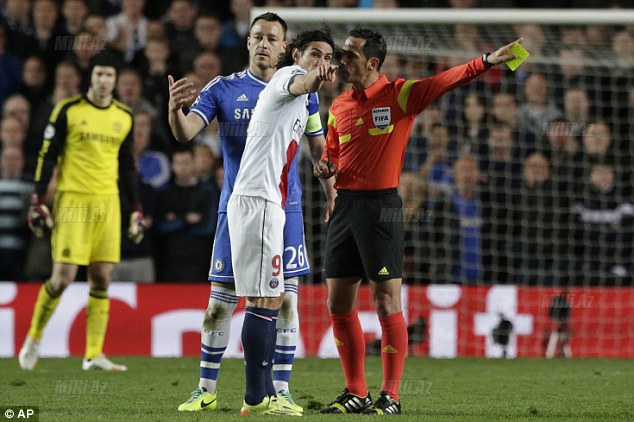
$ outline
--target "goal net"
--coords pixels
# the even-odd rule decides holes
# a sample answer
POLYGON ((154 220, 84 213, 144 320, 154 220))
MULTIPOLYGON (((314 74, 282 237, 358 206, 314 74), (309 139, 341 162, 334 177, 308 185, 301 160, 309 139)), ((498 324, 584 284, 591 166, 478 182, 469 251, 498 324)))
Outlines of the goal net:
MULTIPOLYGON (((326 22, 340 47, 350 29, 365 26, 383 33, 389 53, 381 71, 389 78, 421 79, 468 61, 522 37, 530 56, 514 73, 502 64, 438 100, 417 117, 406 152, 399 189, 404 205, 402 210, 386 210, 385 217, 406 227, 403 308, 409 323, 412 354, 445 357, 469 355, 492 356, 634 356, 633 231, 632 176, 634 101, 634 12, 621 10, 550 10, 546 11, 426 9, 281 9, 274 10, 288 22, 290 35, 326 22)), ((299 166, 303 184, 306 239, 313 275, 306 283, 322 284, 326 226, 320 222, 323 197, 306 151, 299 166)), ((300 297, 312 307, 302 315, 303 337, 315 337, 323 357, 336 350, 316 327, 328 320, 322 286, 304 290, 315 297, 300 297)), ((359 301, 369 352, 376 352, 374 338, 380 334, 369 290, 363 289, 359 301)), ((324 126, 332 98, 350 87, 337 83, 319 92, 324 126)), ((251 16, 269 11, 255 8, 251 16)))

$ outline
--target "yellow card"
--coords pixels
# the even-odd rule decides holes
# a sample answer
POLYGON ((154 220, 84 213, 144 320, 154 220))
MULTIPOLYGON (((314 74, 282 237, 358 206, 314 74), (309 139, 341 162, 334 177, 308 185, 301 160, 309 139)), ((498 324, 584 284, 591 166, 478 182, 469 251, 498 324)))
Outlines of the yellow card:
POLYGON ((504 63, 514 72, 526 59, 530 54, 520 43, 515 43, 515 45, 509 50, 509 54, 513 54, 516 55, 516 58, 510 61, 504 63))

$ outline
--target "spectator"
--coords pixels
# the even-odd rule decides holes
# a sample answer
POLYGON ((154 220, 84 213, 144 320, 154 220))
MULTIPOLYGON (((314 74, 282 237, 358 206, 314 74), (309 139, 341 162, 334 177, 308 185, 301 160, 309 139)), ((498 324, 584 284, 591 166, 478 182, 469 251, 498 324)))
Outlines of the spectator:
POLYGON ((134 122, 134 144, 133 151, 140 180, 156 190, 161 190, 166 187, 170 179, 170 165, 169 160, 165 154, 161 152, 151 150, 152 126, 152 116, 146 111, 140 111, 135 113, 134 122))
POLYGON ((611 42, 611 47, 615 62, 614 64, 617 71, 621 72, 626 71, 634 66, 634 36, 628 31, 621 31, 613 35, 611 42))
POLYGON ((209 186, 211 190, 219 191, 215 178, 216 168, 219 166, 210 145, 199 143, 194 146, 194 156, 196 175, 201 181, 209 186))
POLYGON ((121 13, 107 18, 106 22, 108 31, 107 38, 112 41, 111 47, 123 53, 126 63, 130 63, 137 52, 144 48, 147 39, 148 19, 143 15, 143 11, 145 4, 145 0, 121 0, 121 13))
POLYGON ((26 212, 28 208, 29 198, 33 191, 33 185, 23 173, 24 161, 22 150, 14 146, 2 147, 0 158, 0 218, 2 222, 0 229, 0 279, 20 281, 24 278, 23 272, 29 236, 29 232, 26 222, 26 212))
MULTIPOLYGON (((567 121, 579 125, 586 125, 590 120, 590 103, 587 92, 582 87, 572 87, 565 90, 564 99, 564 116, 567 121)), ((575 135, 580 137, 581 133, 575 135)))
POLYGON ((0 122, 0 140, 2 149, 9 147, 15 147, 22 150, 24 142, 26 138, 26 130, 16 118, 10 117, 5 117, 0 122))
POLYGON ((602 108, 599 93, 604 90, 598 85, 601 81, 590 74, 584 68, 586 60, 584 52, 579 46, 574 48, 564 48, 559 51, 559 71, 554 74, 553 83, 553 96, 555 100, 555 105, 559 108, 564 108, 564 96, 567 89, 581 86, 586 87, 586 93, 593 103, 602 108))
POLYGON ((515 282, 524 284, 559 285, 566 281, 570 244, 569 233, 571 221, 569 220, 568 203, 565 195, 559 192, 551 176, 549 161, 543 153, 535 152, 528 156, 524 164, 522 183, 511 204, 515 217, 513 250, 514 260, 515 282))
POLYGON ((520 185, 521 171, 521 155, 517 146, 514 141, 510 128, 501 125, 492 127, 489 134, 487 154, 483 155, 480 165, 488 194, 487 203, 487 217, 484 223, 484 229, 483 248, 486 252, 483 259, 486 270, 485 280, 496 283, 506 283, 511 281, 511 263, 508 252, 511 246, 512 239, 513 215, 508 209, 514 194, 520 185))
POLYGON ((142 52, 137 55, 133 64, 136 69, 139 70, 142 81, 143 89, 143 96, 160 110, 160 119, 167 120, 167 108, 169 88, 166 75, 174 73, 168 60, 170 53, 170 49, 168 40, 163 38, 150 38, 142 52))
MULTIPOLYGON (((90 33, 91 33, 102 39, 107 39, 108 29, 106 22, 106 19, 100 15, 90 14, 92 15, 87 16, 84 23, 83 28, 90 33)), ((76 35, 77 35, 83 31, 81 29, 76 35)))
POLYGON ((132 109, 135 113, 142 111, 148 112, 153 118, 157 118, 157 111, 154 105, 144 98, 142 96, 143 85, 138 71, 133 68, 124 68, 119 74, 116 89, 116 93, 119 100, 132 109))
POLYGON ((20 94, 15 94, 8 98, 3 105, 3 118, 14 118, 19 122, 21 127, 26 133, 26 137, 24 141, 21 145, 22 150, 25 155, 25 162, 24 171, 29 174, 34 174, 35 169, 37 162, 37 155, 39 151, 43 129, 38 131, 32 122, 37 116, 36 112, 24 96, 20 94))
POLYGON ((430 278, 433 282, 469 284, 476 284, 481 282, 484 273, 483 266, 483 212, 482 203, 478 186, 478 165, 474 155, 465 155, 456 160, 453 167, 453 177, 455 181, 455 191, 434 206, 431 216, 432 221, 427 225, 431 242, 428 247, 430 263, 430 278))
POLYGON ((486 117, 484 100, 476 95, 471 94, 464 97, 463 107, 462 120, 459 124, 458 131, 461 144, 459 148, 461 154, 470 153, 477 153, 481 145, 485 144, 488 137, 488 129, 486 125, 486 117))
POLYGON ((80 95, 81 77, 80 70, 75 63, 68 61, 62 61, 56 66, 55 73, 54 87, 50 103, 55 104, 62 100, 73 96, 80 95))
POLYGON ((217 54, 207 51, 202 51, 194 60, 194 64, 193 69, 197 76, 206 84, 222 73, 222 64, 217 54))
POLYGON ((381 73, 385 74, 389 81, 394 81, 397 77, 406 77, 404 70, 407 67, 402 64, 407 59, 401 58, 395 55, 390 55, 385 57, 386 58, 381 68, 381 73))
POLYGON ((0 24, 0 73, 2 76, 0 79, 0 104, 4 103, 5 99, 17 91, 21 83, 21 65, 18 59, 6 49, 12 44, 8 44, 7 32, 4 25, 0 24))
POLYGON ((574 212, 577 219, 577 248, 581 252, 579 274, 585 283, 605 285, 610 284, 631 282, 631 265, 632 249, 631 245, 632 231, 632 219, 634 215, 634 208, 631 203, 624 198, 615 183, 615 169, 610 163, 598 163, 591 166, 588 182, 582 196, 575 201, 574 212))
POLYGON ((2 118, 12 117, 18 120, 24 129, 28 131, 31 113, 30 110, 31 110, 30 103, 24 95, 20 94, 15 94, 5 99, 2 109, 2 118))
POLYGON ((245 68, 247 63, 242 54, 236 54, 236 48, 228 48, 220 44, 220 39, 222 31, 222 24, 220 18, 214 15, 202 15, 197 18, 194 27, 194 34, 197 42, 187 48, 189 49, 179 51, 179 68, 183 72, 189 69, 193 60, 200 52, 205 51, 213 52, 220 57, 223 69, 223 73, 228 74, 239 71, 245 68))
POLYGON ((169 7, 167 16, 168 20, 165 25, 166 35, 170 42, 170 49, 178 55, 190 48, 196 44, 196 39, 194 35, 194 20, 196 16, 196 10, 191 0, 173 0, 169 7))
POLYGON ((447 127, 439 124, 433 127, 428 143, 427 150, 427 156, 424 164, 420 169, 420 173, 424 180, 427 188, 428 205, 433 205, 433 203, 441 199, 442 195, 447 195, 451 193, 453 188, 452 186, 451 169, 455 148, 450 150, 450 140, 447 127))
POLYGON ((543 146, 542 150, 550 163, 553 182, 556 186, 558 191, 570 198, 583 187, 579 185, 583 178, 582 155, 580 143, 576 137, 571 125, 565 118, 557 118, 549 123, 546 133, 546 138, 547 142, 543 146))
POLYGON ((526 152, 532 151, 537 147, 536 142, 536 136, 534 133, 524 130, 519 127, 518 110, 517 103, 515 97, 509 93, 505 92, 501 92, 493 95, 492 108, 492 116, 494 124, 501 124, 510 128, 512 131, 515 143, 520 150, 526 152))
POLYGON ((69 34, 62 29, 56 26, 59 14, 59 10, 55 0, 35 0, 33 3, 33 17, 34 35, 39 47, 40 52, 50 60, 57 60, 59 51, 55 47, 55 38, 58 36, 68 36, 69 34))
POLYGON ((524 87, 524 91, 526 102, 519 108, 518 119, 518 127, 522 130, 536 134, 538 136, 542 136, 544 124, 551 121, 556 118, 561 116, 561 111, 554 105, 549 102, 547 81, 544 75, 536 73, 529 76, 524 87))
POLYGON ((73 38, 73 51, 68 58, 76 62, 81 71, 82 79, 82 83, 81 88, 83 92, 87 91, 90 81, 90 60, 103 46, 99 37, 88 30, 83 30, 73 38))
POLYGON ((23 64, 22 73, 22 85, 20 91, 32 105, 37 105, 45 100, 48 94, 48 83, 47 64, 42 56, 35 55, 27 58, 23 64))
POLYGON ((30 17, 31 11, 31 1, 17 0, 7 0, 2 20, 5 26, 5 36, 8 41, 7 48, 10 52, 22 60, 37 50, 37 42, 34 37, 33 24, 30 17))
POLYGON ((64 30, 71 35, 75 35, 80 32, 88 15, 88 8, 85 0, 64 0, 62 8, 62 13, 64 20, 64 30))
POLYGON ((234 17, 223 25, 220 44, 224 47, 229 49, 233 48, 241 63, 247 64, 249 60, 248 51, 245 47, 250 27, 250 12, 253 5, 252 0, 230 0, 230 9, 234 17))
MULTIPOLYGON (((80 95, 81 79, 81 74, 78 65, 73 62, 67 60, 63 60, 55 67, 55 73, 53 91, 45 100, 35 105, 33 108, 31 123, 27 140, 26 149, 27 156, 37 157, 42 140, 41 138, 55 104, 59 103, 62 100, 73 96, 80 95)), ((27 157, 27 169, 32 168, 28 165, 29 161, 27 157)))
POLYGON ((162 234, 162 246, 157 250, 158 276, 159 280, 180 281, 205 281, 212 252, 209 247, 212 242, 214 234, 213 230, 209 231, 207 225, 211 211, 211 204, 209 200, 212 192, 196 177, 193 152, 189 149, 174 152, 172 159, 172 170, 174 174, 174 178, 167 189, 159 196, 158 217, 159 230, 162 234))
MULTIPOLYGON (((147 112, 141 111, 134 115, 133 142, 133 154, 139 179, 139 194, 144 214, 143 223, 147 232, 141 242, 137 244, 128 239, 127 233, 129 221, 122 221, 122 239, 121 262, 114 268, 113 279, 123 281, 146 282, 154 282, 156 278, 155 264, 153 256, 154 252, 154 225, 158 196, 158 189, 165 187, 170 178, 169 161, 165 155, 148 149, 151 136, 151 117, 147 112)), ((122 212, 127 216, 132 210, 132 206, 125 195, 120 195, 122 212)))

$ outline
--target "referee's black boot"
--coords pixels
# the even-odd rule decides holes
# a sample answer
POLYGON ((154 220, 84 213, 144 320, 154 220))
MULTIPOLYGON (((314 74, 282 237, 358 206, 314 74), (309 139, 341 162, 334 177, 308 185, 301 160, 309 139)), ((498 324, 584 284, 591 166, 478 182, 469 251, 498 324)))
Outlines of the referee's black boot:
POLYGON ((364 397, 359 396, 349 392, 346 387, 341 395, 340 395, 327 407, 319 411, 319 413, 326 414, 338 414, 361 413, 372 406, 372 400, 369 393, 364 397))
POLYGON ((386 391, 382 391, 379 397, 374 404, 365 410, 361 412, 362 414, 371 415, 401 414, 401 407, 400 402, 394 400, 386 391))

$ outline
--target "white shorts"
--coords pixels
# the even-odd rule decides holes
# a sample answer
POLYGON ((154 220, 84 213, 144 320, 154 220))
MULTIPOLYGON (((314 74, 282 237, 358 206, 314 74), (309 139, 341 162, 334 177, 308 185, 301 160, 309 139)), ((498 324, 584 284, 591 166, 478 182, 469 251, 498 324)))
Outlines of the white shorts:
POLYGON ((232 195, 228 203, 227 213, 236 295, 250 297, 279 297, 284 291, 284 285, 283 264, 285 212, 279 205, 260 197, 236 195, 232 195))

